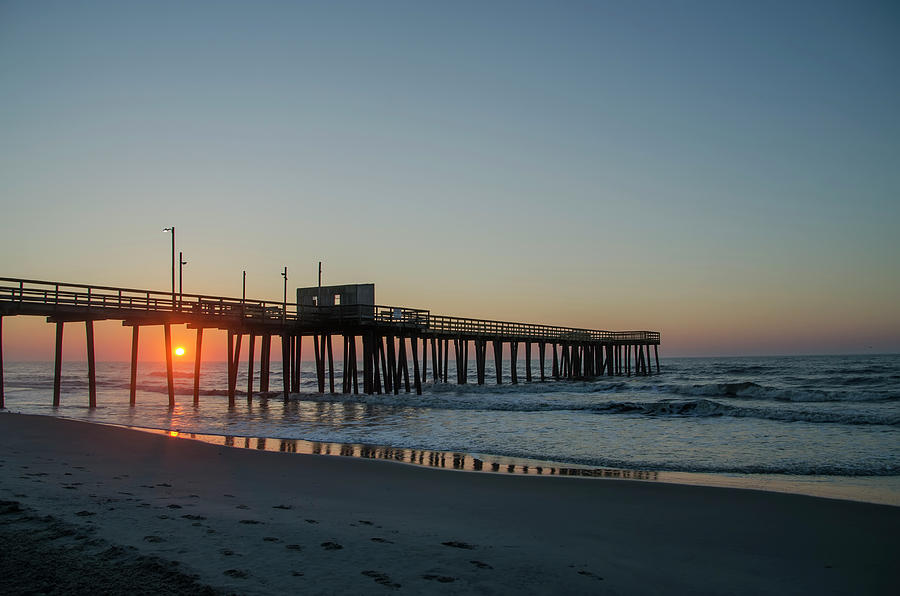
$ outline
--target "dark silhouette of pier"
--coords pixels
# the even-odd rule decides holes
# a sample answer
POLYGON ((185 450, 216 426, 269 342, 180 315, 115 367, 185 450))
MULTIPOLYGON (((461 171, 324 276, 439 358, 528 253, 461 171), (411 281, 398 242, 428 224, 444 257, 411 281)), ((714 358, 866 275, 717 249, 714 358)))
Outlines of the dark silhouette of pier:
POLYGON ((130 399, 135 404, 139 331, 142 326, 163 325, 164 331, 169 407, 176 406, 172 358, 171 326, 183 324, 196 331, 193 396, 193 405, 199 405, 199 385, 203 331, 210 328, 227 331, 228 404, 234 406, 243 336, 249 336, 247 401, 253 400, 256 342, 260 340, 259 392, 269 392, 272 338, 279 337, 281 346, 284 397, 299 391, 302 339, 308 337, 312 344, 319 393, 335 392, 336 382, 332 337, 338 335, 344 338, 339 390, 344 393, 360 392, 371 394, 410 392, 420 394, 428 373, 430 351, 432 381, 448 383, 451 346, 456 365, 456 384, 468 384, 469 345, 475 354, 475 383, 486 383, 487 345, 491 343, 497 384, 503 383, 504 350, 509 356, 511 384, 519 383, 517 364, 520 346, 524 347, 525 382, 652 373, 651 346, 658 374, 660 333, 649 331, 611 331, 433 315, 428 310, 370 304, 323 304, 321 287, 317 301, 310 304, 299 303, 278 302, 0 277, 0 407, 4 407, 2 361, 2 320, 4 316, 43 316, 56 327, 53 406, 59 406, 64 323, 84 323, 86 333, 90 407, 96 407, 96 389, 93 321, 118 320, 132 328, 130 399), (532 349, 537 348, 539 368, 533 372, 532 349), (361 345, 361 370, 357 344, 361 345))

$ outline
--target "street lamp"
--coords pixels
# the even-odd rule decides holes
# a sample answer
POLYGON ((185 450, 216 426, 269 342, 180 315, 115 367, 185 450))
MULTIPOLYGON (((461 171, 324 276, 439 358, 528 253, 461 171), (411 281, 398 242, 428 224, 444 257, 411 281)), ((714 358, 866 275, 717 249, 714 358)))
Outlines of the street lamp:
POLYGON ((179 251, 179 280, 178 284, 179 298, 179 307, 182 301, 183 287, 183 266, 189 263, 183 260, 183 252, 179 251))
POLYGON ((175 295, 176 291, 175 284, 175 226, 163 228, 163 232, 171 232, 171 248, 172 274, 172 290, 172 294, 173 306, 175 302, 175 295))
POLYGON ((285 265, 283 272, 280 274, 283 276, 284 280, 283 308, 282 311, 282 323, 284 324, 286 317, 286 307, 287 285, 288 278, 287 275, 287 268, 285 265))

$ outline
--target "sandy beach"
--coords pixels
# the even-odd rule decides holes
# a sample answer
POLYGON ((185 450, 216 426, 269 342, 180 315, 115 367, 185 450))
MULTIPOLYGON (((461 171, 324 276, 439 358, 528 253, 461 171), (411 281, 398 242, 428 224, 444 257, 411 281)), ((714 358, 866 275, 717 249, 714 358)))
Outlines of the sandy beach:
POLYGON ((642 482, 572 478, 542 478, 443 471, 381 461, 234 449, 118 428, 47 417, 5 414, 0 415, 0 591, 7 593, 73 593, 93 591, 150 593, 217 591, 250 594, 303 593, 642 593, 893 593, 900 531, 900 508, 888 506, 755 491, 642 482))

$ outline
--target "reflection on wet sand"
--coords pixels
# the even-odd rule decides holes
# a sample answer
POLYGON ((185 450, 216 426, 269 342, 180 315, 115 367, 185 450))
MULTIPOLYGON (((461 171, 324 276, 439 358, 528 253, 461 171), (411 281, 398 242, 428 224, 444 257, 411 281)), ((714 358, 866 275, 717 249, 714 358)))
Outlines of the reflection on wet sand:
POLYGON ((241 437, 188 433, 179 433, 172 431, 131 427, 143 431, 183 439, 192 439, 216 445, 280 452, 319 455, 333 455, 371 459, 381 459, 429 467, 455 470, 525 475, 586 477, 644 480, 658 480, 658 472, 607 468, 573 467, 548 464, 522 463, 511 463, 508 458, 498 457, 492 461, 486 457, 480 458, 467 454, 436 451, 325 442, 308 441, 296 439, 275 439, 259 437, 241 437))

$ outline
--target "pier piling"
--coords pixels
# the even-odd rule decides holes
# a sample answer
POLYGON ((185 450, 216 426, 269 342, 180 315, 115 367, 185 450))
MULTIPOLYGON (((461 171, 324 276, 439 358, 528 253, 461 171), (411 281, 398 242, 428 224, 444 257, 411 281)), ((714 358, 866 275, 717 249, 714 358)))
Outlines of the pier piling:
POLYGON ((96 408, 97 402, 96 387, 96 374, 95 351, 93 320, 85 320, 86 340, 86 350, 88 371, 89 391, 89 408, 96 408))
POLYGON ((168 323, 164 323, 164 339, 166 359, 166 364, 167 384, 169 403, 169 409, 175 409, 175 399, 174 380, 172 356, 171 333, 171 325, 168 323))
POLYGON ((248 378, 247 401, 248 405, 252 403, 253 388, 254 368, 255 342, 255 335, 251 332, 249 335, 248 368, 248 378))
POLYGON ((195 357, 193 381, 193 405, 197 408, 199 405, 199 392, 200 372, 201 362, 202 346, 203 328, 199 326, 196 330, 195 351, 195 357))
POLYGON ((54 383, 53 394, 53 406, 57 408, 60 404, 61 382, 62 358, 62 348, 64 323, 61 321, 56 321, 55 349, 54 383))
POLYGON ((129 401, 131 408, 136 405, 137 366, 139 331, 139 325, 132 325, 132 341, 131 356, 130 379, 130 397, 129 401))

